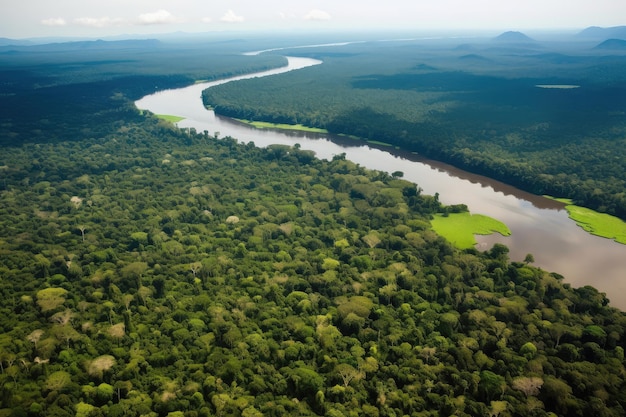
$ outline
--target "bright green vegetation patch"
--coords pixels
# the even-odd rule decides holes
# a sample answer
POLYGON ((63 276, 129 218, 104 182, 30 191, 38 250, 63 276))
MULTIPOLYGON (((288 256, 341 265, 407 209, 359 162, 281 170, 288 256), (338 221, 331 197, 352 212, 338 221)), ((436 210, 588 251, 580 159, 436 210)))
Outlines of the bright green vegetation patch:
POLYGON ((594 235, 610 239, 622 244, 626 244, 626 222, 617 217, 605 213, 601 213, 591 209, 572 204, 572 200, 564 198, 555 198, 547 195, 546 197, 566 204, 565 208, 568 213, 570 218, 586 231, 594 235))
POLYGON ((260 129, 276 129, 293 130, 309 132, 316 133, 328 133, 328 130, 324 129, 305 126, 301 124, 291 124, 275 123, 255 121, 244 120, 238 119, 242 122, 260 129))
POLYGON ((548 195, 544 195, 544 197, 551 199, 555 201, 558 201, 567 205, 572 205, 574 200, 566 198, 561 198, 553 197, 548 195))
POLYGON ((574 205, 568 205, 565 207, 568 212, 570 218, 586 231, 594 235, 615 240, 617 243, 626 244, 626 222, 614 216, 604 213, 600 213, 587 208, 574 205))
POLYGON ((575 89, 580 87, 579 85, 559 84, 550 84, 546 85, 536 85, 536 87, 544 89, 575 89))
POLYGON ((176 123, 180 121, 186 119, 183 117, 171 115, 165 115, 159 114, 155 116, 159 117, 161 119, 174 123, 176 123))
POLYGON ((433 228, 436 232, 461 249, 471 248, 477 243, 474 235, 488 235, 496 232, 508 237, 511 233, 508 227, 503 223, 493 218, 484 215, 476 214, 472 214, 467 211, 462 213, 451 213, 446 216, 442 214, 437 214, 431 222, 433 228))
POLYGON ((393 147, 395 145, 393 145, 389 143, 379 141, 371 140, 366 141, 371 144, 373 144, 383 146, 393 147))

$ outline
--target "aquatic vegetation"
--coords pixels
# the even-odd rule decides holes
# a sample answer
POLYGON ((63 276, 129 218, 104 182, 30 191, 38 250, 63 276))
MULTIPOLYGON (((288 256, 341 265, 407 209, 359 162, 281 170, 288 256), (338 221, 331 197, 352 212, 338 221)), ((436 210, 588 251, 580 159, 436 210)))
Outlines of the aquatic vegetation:
POLYGON ((505 236, 509 236, 511 232, 505 224, 488 216, 477 214, 472 214, 467 211, 462 213, 436 214, 431 222, 434 230, 439 234, 444 237, 457 247, 461 249, 471 248, 477 243, 474 235, 486 235, 494 233, 499 233, 505 236))

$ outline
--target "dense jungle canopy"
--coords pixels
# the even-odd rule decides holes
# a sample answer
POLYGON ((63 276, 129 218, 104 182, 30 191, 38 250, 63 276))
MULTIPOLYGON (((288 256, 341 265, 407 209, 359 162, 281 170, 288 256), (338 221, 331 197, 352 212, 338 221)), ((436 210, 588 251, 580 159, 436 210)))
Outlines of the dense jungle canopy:
MULTIPOLYGON (((155 76, 173 85, 210 76, 211 69, 198 73, 172 64, 171 73, 139 74, 114 74, 108 79, 68 77, 63 65, 104 68, 111 62, 90 63, 93 57, 82 54, 43 66, 12 60, 1 68, 25 83, 5 83, 1 102, 17 105, 24 96, 33 104, 33 113, 8 111, 2 115, 2 151, 0 155, 0 334, 0 416, 276 416, 299 415, 352 416, 553 416, 621 416, 626 402, 624 358, 626 315, 610 306, 606 297, 591 287, 571 288, 560 275, 547 273, 526 262, 510 262, 506 246, 496 245, 484 252, 457 249, 431 230, 431 217, 447 211, 434 196, 422 195, 416 185, 385 173, 366 170, 338 155, 328 162, 296 146, 273 146, 263 149, 205 132, 182 130, 134 107, 131 100, 155 87, 155 76)), ((143 69, 148 59, 133 51, 134 65, 143 69)), ((278 63, 247 59, 253 69, 278 63)))
POLYGON ((278 77, 268 77, 220 86, 204 91, 204 102, 219 114, 242 119, 297 124, 326 129, 331 133, 355 136, 362 139, 388 143, 510 184, 534 193, 572 198, 578 204, 626 219, 626 152, 626 71, 626 54, 622 51, 596 50, 586 43, 555 42, 507 43, 490 40, 448 40, 367 42, 313 49, 290 49, 285 53, 322 59, 324 64, 278 77))

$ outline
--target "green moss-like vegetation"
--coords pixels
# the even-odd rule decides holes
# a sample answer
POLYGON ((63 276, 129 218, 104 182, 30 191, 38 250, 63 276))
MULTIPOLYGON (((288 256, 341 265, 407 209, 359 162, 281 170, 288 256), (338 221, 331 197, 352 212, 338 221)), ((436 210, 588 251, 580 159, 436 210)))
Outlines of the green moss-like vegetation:
POLYGON ((473 247, 476 243, 475 235, 486 235, 494 233, 499 233, 505 236, 509 236, 511 232, 505 224, 497 220, 487 216, 479 214, 470 214, 468 211, 463 213, 437 214, 431 222, 434 230, 439 234, 454 244, 458 248, 464 249, 473 247))
POLYGON ((579 85, 559 84, 539 84, 535 86, 543 89, 573 89, 580 88, 580 86, 579 85))
POLYGON ((183 117, 172 115, 167 115, 157 114, 156 116, 161 119, 165 120, 172 123, 176 123, 180 121, 186 119, 183 117))
POLYGON ((626 222, 616 217, 603 213, 598 212, 587 208, 574 205, 568 205, 565 207, 569 214, 569 217, 573 220, 586 231, 594 235, 614 240, 619 243, 626 244, 626 222))
POLYGON ((610 239, 622 244, 626 244, 626 222, 616 217, 587 208, 575 205, 571 199, 563 198, 556 198, 549 196, 545 197, 564 203, 569 216, 573 220, 586 231, 594 235, 610 239))
POLYGON ((566 205, 571 205, 573 204, 573 200, 568 198, 564 198, 554 197, 548 195, 544 195, 544 197, 554 200, 554 201, 558 201, 566 205))
POLYGON ((259 129, 278 129, 299 131, 315 133, 329 133, 326 129, 317 128, 301 125, 303 124, 294 124, 276 123, 256 121, 251 121, 247 120, 237 119, 239 121, 259 129))
POLYGON ((387 147, 394 147, 394 145, 386 142, 371 140, 369 140, 366 142, 375 145, 377 145, 387 147))

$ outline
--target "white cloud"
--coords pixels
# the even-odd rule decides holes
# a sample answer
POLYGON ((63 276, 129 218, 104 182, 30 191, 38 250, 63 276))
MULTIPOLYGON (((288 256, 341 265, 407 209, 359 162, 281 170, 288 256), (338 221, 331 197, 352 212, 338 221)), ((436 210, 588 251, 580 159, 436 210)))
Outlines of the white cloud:
POLYGON ((91 27, 100 28, 108 27, 120 24, 122 23, 122 19, 117 18, 113 19, 109 17, 94 18, 90 17, 82 17, 74 20, 75 23, 83 26, 87 26, 91 27))
POLYGON ((48 26, 64 26, 68 23, 64 19, 59 17, 60 18, 53 18, 45 19, 41 20, 41 24, 48 26))
POLYGON ((314 9, 310 11, 304 16, 305 21, 306 20, 314 20, 321 21, 330 20, 331 18, 330 14, 322 10, 316 9, 314 9))
POLYGON ((203 17, 201 20, 201 22, 206 23, 210 23, 212 22, 212 18, 210 17, 203 17))
POLYGON ((223 22, 231 23, 235 23, 242 22, 245 20, 244 17, 236 15, 234 11, 232 10, 228 10, 226 14, 219 19, 223 22))
POLYGON ((170 13, 169 11, 161 9, 155 12, 142 14, 139 17, 139 23, 145 25, 163 24, 172 23, 177 23, 181 21, 180 19, 170 13))

